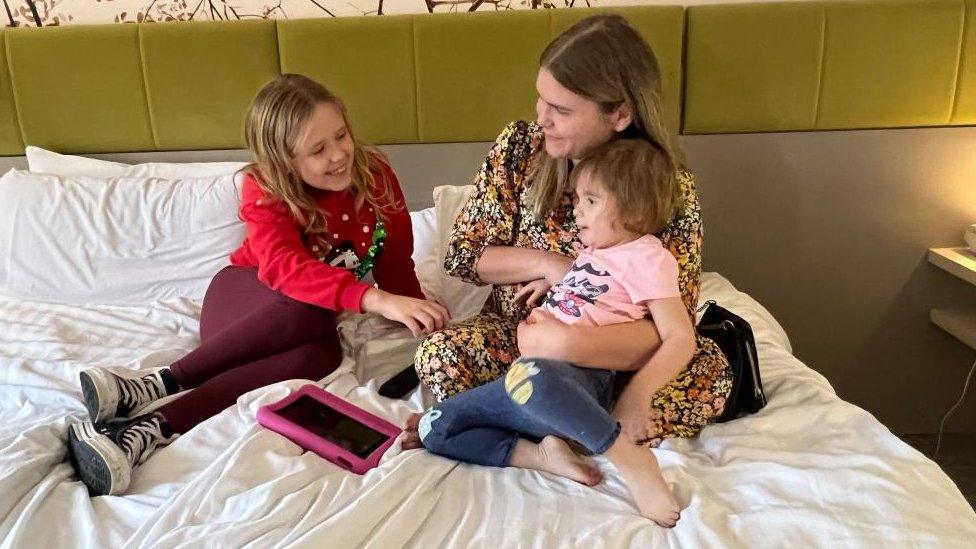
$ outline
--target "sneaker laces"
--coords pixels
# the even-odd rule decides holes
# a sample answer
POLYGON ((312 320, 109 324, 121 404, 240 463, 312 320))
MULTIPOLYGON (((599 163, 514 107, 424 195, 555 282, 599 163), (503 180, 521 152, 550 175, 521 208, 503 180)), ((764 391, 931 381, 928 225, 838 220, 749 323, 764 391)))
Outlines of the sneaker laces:
POLYGON ((160 417, 151 416, 124 427, 118 434, 118 443, 126 455, 130 463, 133 467, 142 463, 159 446, 167 444, 171 441, 172 437, 166 437, 163 433, 160 417))
POLYGON ((157 371, 142 377, 136 378, 117 376, 117 381, 120 392, 120 402, 129 410, 133 410, 144 405, 164 397, 168 395, 164 381, 157 371))

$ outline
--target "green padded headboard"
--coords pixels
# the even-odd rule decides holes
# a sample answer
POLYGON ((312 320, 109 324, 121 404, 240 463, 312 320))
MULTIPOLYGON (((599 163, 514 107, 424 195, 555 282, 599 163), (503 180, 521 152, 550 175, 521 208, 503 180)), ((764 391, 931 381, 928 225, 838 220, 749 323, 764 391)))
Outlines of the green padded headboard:
POLYGON ((332 18, 272 21, 170 23, 7 29, 0 33, 4 55, 0 57, 0 155, 20 155, 26 143, 65 152, 103 152, 243 148, 242 125, 247 105, 260 87, 281 72, 300 72, 322 81, 347 101, 358 134, 376 144, 484 141, 492 140, 506 123, 517 118, 534 118, 536 61, 547 42, 578 19, 606 10, 627 16, 656 49, 664 75, 665 96, 673 124, 680 120, 681 72, 685 10, 677 6, 640 6, 601 10, 529 10, 512 12, 332 18))
POLYGON ((359 135, 378 144, 488 141, 511 119, 534 117, 536 60, 547 42, 581 18, 603 11, 620 12, 636 26, 657 53, 663 74, 664 95, 670 121, 688 134, 962 125, 976 124, 976 0, 872 0, 847 2, 795 2, 690 6, 641 6, 599 9, 552 9, 478 13, 256 21, 174 23, 5 29, 0 36, 0 155, 20 155, 26 143, 66 152, 105 152, 242 148, 243 113, 260 86, 281 72, 299 72, 317 78, 346 99, 359 135))
POLYGON ((881 1, 778 3, 693 6, 688 9, 685 112, 684 133, 721 133, 959 125, 976 124, 976 0, 887 0, 881 1))

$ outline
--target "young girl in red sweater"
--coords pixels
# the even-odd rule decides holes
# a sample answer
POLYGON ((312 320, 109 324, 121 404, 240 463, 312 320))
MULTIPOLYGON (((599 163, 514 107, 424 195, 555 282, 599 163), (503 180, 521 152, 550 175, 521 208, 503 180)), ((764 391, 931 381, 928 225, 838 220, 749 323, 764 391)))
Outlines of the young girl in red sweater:
POLYGON ((334 315, 340 311, 373 312, 406 325, 416 336, 442 329, 450 318, 446 308, 424 297, 414 271, 410 217, 397 178, 381 153, 356 141, 343 102, 318 83, 301 75, 285 74, 258 92, 245 122, 245 140, 256 162, 245 168, 240 215, 247 227, 247 236, 226 267, 215 276, 204 299, 200 324, 201 346, 181 359, 153 372, 136 374, 94 367, 80 373, 82 393, 91 421, 72 425, 69 430, 70 458, 78 475, 94 494, 119 494, 127 489, 132 469, 156 449, 234 403, 244 393, 272 383, 294 378, 321 379, 339 366, 342 356, 334 315), (129 419, 125 416, 156 400, 187 389, 194 389, 150 413, 129 419), (362 281, 371 272, 377 285, 362 281))

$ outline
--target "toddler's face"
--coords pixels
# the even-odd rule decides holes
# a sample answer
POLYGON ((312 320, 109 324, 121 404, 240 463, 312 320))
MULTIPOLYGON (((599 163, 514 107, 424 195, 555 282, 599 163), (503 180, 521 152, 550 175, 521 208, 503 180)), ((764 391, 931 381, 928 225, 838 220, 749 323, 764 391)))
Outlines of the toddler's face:
POLYGON ((578 235, 581 242, 584 246, 598 249, 610 247, 633 240, 634 236, 623 228, 617 221, 617 207, 610 195, 605 191, 603 185, 596 181, 588 174, 583 174, 577 181, 575 191, 575 200, 574 213, 579 231, 578 235))
POLYGON ((323 190, 338 191, 347 189, 351 184, 351 178, 354 148, 354 143, 346 125, 346 121, 338 106, 332 103, 320 103, 315 109, 306 127, 304 136, 300 139, 296 147, 295 164, 303 181, 312 187, 323 190))

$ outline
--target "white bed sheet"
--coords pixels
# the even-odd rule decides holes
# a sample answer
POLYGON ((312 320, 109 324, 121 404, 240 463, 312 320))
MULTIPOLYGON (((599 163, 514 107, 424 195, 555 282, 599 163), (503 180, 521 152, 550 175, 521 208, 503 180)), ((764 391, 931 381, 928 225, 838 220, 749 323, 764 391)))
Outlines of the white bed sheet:
MULTIPOLYGON (((656 454, 684 509, 677 528, 666 531, 639 517, 618 475, 604 459, 596 458, 607 479, 595 489, 537 472, 469 466, 419 451, 391 450, 378 468, 361 477, 347 473, 255 424, 256 408, 279 399, 302 381, 292 381, 245 394, 236 404, 158 452, 137 470, 126 496, 90 498, 65 459, 66 426, 85 415, 76 381, 79 369, 91 365, 129 365, 146 368, 173 360, 196 345, 198 305, 190 301, 159 304, 149 308, 81 307, 0 301, 0 533, 4 547, 170 547, 174 546, 485 547, 853 547, 972 547, 976 539, 976 516, 950 479, 931 461, 895 437, 867 412, 838 398, 826 380, 792 356, 787 335, 764 308, 716 274, 704 276, 702 299, 716 299, 753 323, 769 405, 754 416, 706 428, 696 440, 666 441, 656 454)), ((376 396, 377 381, 409 363, 415 341, 370 319, 352 318, 343 324, 351 356, 326 382, 329 390, 398 424, 423 406, 420 391, 404 402, 376 396)))

